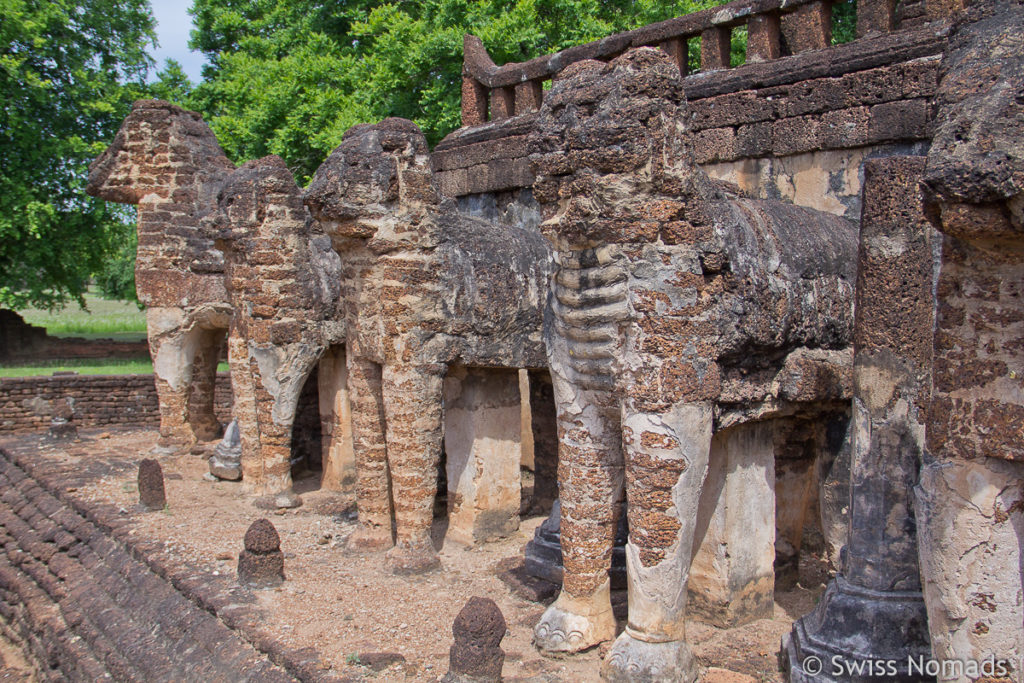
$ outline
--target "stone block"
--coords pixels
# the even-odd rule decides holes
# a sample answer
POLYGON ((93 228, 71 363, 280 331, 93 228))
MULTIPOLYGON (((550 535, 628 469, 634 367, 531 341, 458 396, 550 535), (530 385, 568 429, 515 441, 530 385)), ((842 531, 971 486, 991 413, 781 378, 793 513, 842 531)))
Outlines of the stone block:
POLYGON ((726 127, 698 131, 692 138, 695 158, 696 163, 706 163, 716 161, 727 161, 735 159, 738 155, 736 149, 736 130, 730 127, 726 127))
POLYGON ((521 491, 519 466, 521 459, 520 430, 521 419, 518 372, 510 370, 490 370, 453 368, 445 381, 445 422, 444 439, 447 458, 446 470, 448 479, 449 523, 446 537, 467 545, 507 536, 518 528, 521 491))
MULTIPOLYGON (((914 493, 914 508, 918 524, 919 550, 933 656, 938 660, 982 661, 990 657, 1001 658, 1024 652, 1024 609, 1020 597, 1024 592, 1024 578, 1016 563, 1008 564, 1009 554, 1019 552, 1024 521, 1024 491, 1019 484, 1024 478, 1024 464, 987 459, 970 461, 957 459, 944 462, 930 462, 922 467, 920 481, 914 493)), ((1023 674, 1018 666, 1010 675, 1010 680, 1019 681, 1023 674)))
POLYGON ((163 472, 160 465, 155 459, 144 459, 140 462, 137 481, 141 507, 147 510, 154 511, 162 510, 166 506, 166 501, 163 472))
POLYGON ((321 418, 322 475, 321 487, 326 490, 349 490, 355 485, 356 473, 352 427, 352 411, 349 399, 348 376, 344 348, 339 345, 329 348, 319 362, 318 373, 319 411, 321 418))
POLYGON ((928 102, 924 99, 917 99, 884 103, 873 106, 870 110, 869 135, 869 142, 874 142, 911 139, 926 139, 929 135, 929 127, 928 102))
MULTIPOLYGON (((713 436, 708 470, 699 505, 693 564, 690 571, 689 592, 690 608, 699 618, 722 628, 728 628, 771 616, 774 603, 775 510, 776 506, 774 446, 774 433, 771 423, 752 423, 724 430, 713 436)), ((788 505, 790 501, 779 497, 780 505, 788 505)))

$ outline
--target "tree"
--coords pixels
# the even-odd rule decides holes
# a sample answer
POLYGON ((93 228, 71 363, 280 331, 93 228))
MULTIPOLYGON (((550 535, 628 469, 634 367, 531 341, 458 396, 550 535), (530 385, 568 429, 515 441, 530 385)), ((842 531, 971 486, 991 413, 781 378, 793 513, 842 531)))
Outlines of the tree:
POLYGON ((0 305, 14 309, 31 305, 54 307, 74 298, 81 302, 89 276, 101 268, 106 252, 129 237, 134 227, 124 212, 84 194, 88 163, 104 149, 128 111, 132 100, 142 91, 145 74, 152 62, 144 49, 155 40, 154 25, 147 0, 0 0, 0 305))
POLYGON ((463 33, 479 35, 498 63, 524 60, 621 31, 716 4, 715 0, 514 0, 430 0, 390 3, 366 0, 338 3, 309 0, 195 0, 191 12, 196 19, 190 47, 204 51, 210 63, 191 99, 192 106, 204 114, 229 156, 237 163, 271 153, 280 155, 302 182, 306 183, 349 126, 397 115, 417 121, 433 145, 459 125, 463 33))

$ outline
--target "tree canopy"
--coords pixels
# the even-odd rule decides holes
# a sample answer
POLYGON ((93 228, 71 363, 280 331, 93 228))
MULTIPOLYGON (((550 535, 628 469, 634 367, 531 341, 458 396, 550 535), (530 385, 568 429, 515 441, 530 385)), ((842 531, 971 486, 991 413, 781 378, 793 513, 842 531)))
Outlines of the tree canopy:
POLYGON ((131 212, 84 195, 87 164, 105 148, 142 89, 146 70, 152 63, 145 49, 155 38, 148 0, 0 0, 0 307, 20 308, 27 305, 56 306, 70 298, 80 300, 90 276, 102 268, 107 251, 129 239, 133 230, 131 212))
POLYGON ((228 155, 238 162, 270 154, 282 156, 302 183, 307 181, 351 125, 397 115, 417 121, 433 145, 459 125, 463 34, 479 35, 497 63, 521 61, 624 30, 717 4, 714 0, 514 0, 430 0, 389 3, 361 0, 333 3, 311 0, 195 0, 191 11, 196 23, 190 46, 205 53, 210 63, 187 103, 204 114, 228 155))

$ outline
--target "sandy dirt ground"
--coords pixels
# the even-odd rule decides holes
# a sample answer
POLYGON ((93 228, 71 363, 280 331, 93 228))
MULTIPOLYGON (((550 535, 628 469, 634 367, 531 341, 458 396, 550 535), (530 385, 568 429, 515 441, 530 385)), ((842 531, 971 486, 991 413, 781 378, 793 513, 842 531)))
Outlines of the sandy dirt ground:
MULTIPOLYGON (((143 513, 137 509, 136 462, 149 455, 157 436, 155 431, 82 430, 79 440, 65 445, 38 445, 39 457, 75 462, 92 475, 66 492, 80 499, 117 506, 132 525, 132 533, 162 541, 164 551, 188 563, 197 572, 233 578, 245 531, 253 521, 266 515, 278 529, 285 555, 286 582, 279 588, 253 592, 266 626, 291 647, 313 647, 319 652, 323 670, 344 677, 390 681, 437 681, 447 672, 452 620, 471 596, 491 597, 502 610, 509 630, 501 645, 506 653, 503 675, 506 681, 599 681, 600 660, 608 645, 564 659, 545 658, 531 644, 532 630, 546 606, 518 597, 498 575, 518 562, 542 517, 524 519, 517 534, 507 539, 472 548, 444 542, 445 519, 435 518, 434 535, 444 569, 424 576, 399 578, 385 570, 383 553, 356 554, 345 548, 345 539, 354 529, 356 517, 354 495, 320 490, 318 475, 309 472, 296 480, 304 502, 300 508, 270 512, 257 509, 236 482, 208 482, 205 456, 190 454, 159 457, 165 476, 168 507, 162 512, 143 513)), ((697 657, 706 668, 705 681, 783 681, 776 659, 781 637, 790 630, 792 621, 811 610, 828 577, 818 568, 801 568, 801 582, 786 591, 777 591, 774 617, 733 629, 719 629, 693 620, 688 627, 688 638, 697 657)), ((625 595, 617 596, 619 619, 625 619, 625 595)), ((0 652, 10 667, 11 656, 0 644, 0 652)))

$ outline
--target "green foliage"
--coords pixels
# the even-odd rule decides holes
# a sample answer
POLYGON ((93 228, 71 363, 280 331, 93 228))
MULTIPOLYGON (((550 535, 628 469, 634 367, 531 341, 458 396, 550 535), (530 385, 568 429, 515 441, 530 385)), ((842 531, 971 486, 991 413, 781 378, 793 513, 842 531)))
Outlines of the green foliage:
POLYGON ((839 44, 849 42, 856 38, 856 5, 855 0, 842 0, 832 5, 832 44, 839 44))
POLYGON ((514 0, 431 0, 387 3, 363 0, 338 4, 305 0, 195 0, 191 11, 196 23, 190 46, 203 51, 211 62, 190 100, 192 107, 202 112, 230 157, 237 162, 272 154, 279 154, 304 184, 350 126, 398 115, 418 122, 433 145, 459 125, 463 34, 479 35, 496 63, 518 62, 629 29, 719 4, 713 0, 514 0))
POLYGON ((125 234, 125 214, 101 201, 87 197, 84 192, 88 163, 103 150, 141 89, 150 60, 144 49, 153 39, 153 21, 147 0, 47 0, 0 0, 0 305, 18 309, 30 304, 51 308, 72 299, 81 302, 89 276, 101 268, 104 254, 125 234))
POLYGON ((157 72, 155 81, 147 85, 147 97, 164 100, 183 106, 187 104, 194 87, 179 62, 173 59, 167 59, 164 68, 157 72))
POLYGON ((138 303, 134 279, 135 259, 137 247, 137 232, 133 223, 125 223, 120 226, 122 229, 118 239, 107 253, 104 262, 93 275, 93 280, 101 296, 106 299, 136 302, 141 307, 138 303))

